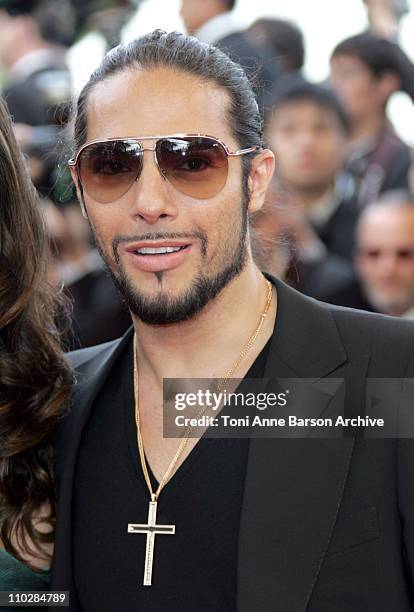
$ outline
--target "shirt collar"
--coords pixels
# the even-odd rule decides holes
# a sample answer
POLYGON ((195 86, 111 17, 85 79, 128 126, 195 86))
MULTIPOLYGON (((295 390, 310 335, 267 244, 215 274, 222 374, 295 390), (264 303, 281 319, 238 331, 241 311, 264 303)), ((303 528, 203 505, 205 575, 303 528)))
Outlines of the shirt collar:
POLYGON ((329 221, 329 219, 333 216, 340 204, 340 199, 336 195, 334 189, 329 189, 323 196, 309 206, 307 214, 309 220, 317 226, 322 226, 329 221))
POLYGON ((411 308, 402 315, 401 316, 403 319, 414 320, 414 306, 411 308))
POLYGON ((27 78, 36 72, 48 66, 52 63, 57 65, 57 59, 60 55, 60 51, 53 48, 43 48, 27 53, 14 64, 9 73, 9 81, 21 81, 27 78))
POLYGON ((221 39, 228 35, 241 30, 243 26, 240 21, 236 18, 232 12, 227 11, 214 17, 209 20, 195 32, 195 35, 199 40, 208 44, 214 44, 221 39))

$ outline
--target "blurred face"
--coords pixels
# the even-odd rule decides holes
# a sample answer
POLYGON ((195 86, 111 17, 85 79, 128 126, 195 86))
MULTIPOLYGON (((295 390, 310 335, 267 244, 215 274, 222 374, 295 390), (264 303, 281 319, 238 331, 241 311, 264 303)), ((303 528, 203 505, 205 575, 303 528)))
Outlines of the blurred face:
POLYGON ((218 9, 219 4, 219 0, 182 0, 180 14, 186 29, 189 34, 193 34, 195 32, 205 23, 220 12, 218 9))
POLYGON ((364 290, 371 304, 379 311, 388 314, 401 315, 414 306, 414 207, 397 207, 382 205, 366 211, 360 221, 357 234, 356 266, 363 285, 364 290))
POLYGON ((268 133, 268 139, 277 161, 278 174, 285 188, 299 190, 320 192, 326 190, 332 186, 336 173, 340 168, 344 159, 346 147, 346 137, 337 118, 333 112, 311 101, 297 101, 281 106, 275 113, 269 126, 268 133))
POLYGON ((381 85, 381 80, 376 77, 362 61, 355 57, 342 55, 332 57, 331 64, 331 82, 335 91, 342 103, 352 122, 362 120, 374 112, 383 112, 386 101, 381 85))
POLYGON ((18 28, 19 20, 15 18, 10 17, 8 13, 4 10, 0 10, 0 62, 6 67, 10 67, 13 45, 16 45, 16 35, 18 35, 18 28))
MULTIPOLYGON (((201 200, 181 193, 168 181, 164 179, 155 163, 153 150, 144 152, 141 174, 124 195, 115 201, 103 204, 94 200, 85 193, 85 204, 90 223, 99 248, 115 280, 120 287, 132 312, 145 322, 157 324, 177 322, 192 317, 222 290, 244 268, 246 261, 246 235, 247 213, 242 194, 242 158, 230 157, 226 184, 216 196, 201 200)), ((213 84, 207 86, 190 76, 165 69, 152 71, 125 71, 98 84, 91 93, 88 105, 88 140, 133 136, 162 136, 180 133, 201 133, 218 137, 233 151, 239 149, 225 118, 229 101, 227 93, 213 84)), ((153 147, 155 141, 144 141, 145 148, 153 147)))

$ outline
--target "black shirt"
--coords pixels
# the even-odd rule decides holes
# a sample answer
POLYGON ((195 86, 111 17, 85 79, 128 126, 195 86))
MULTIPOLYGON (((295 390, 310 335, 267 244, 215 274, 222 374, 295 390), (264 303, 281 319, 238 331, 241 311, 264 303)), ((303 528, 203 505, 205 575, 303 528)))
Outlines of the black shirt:
MULTIPOLYGON (((147 611, 162 612, 228 612, 236 609, 238 536, 246 467, 249 445, 249 439, 217 439, 201 438, 161 493, 158 501, 157 524, 175 524, 175 535, 155 535, 152 586, 143 586, 146 535, 127 533, 128 523, 147 523, 149 496, 139 458, 134 414, 133 365, 132 341, 117 363, 95 402, 95 407, 83 432, 78 458, 73 503, 74 531, 73 568, 77 593, 84 612, 143 612, 147 611)), ((268 351, 267 344, 245 377, 262 378, 268 351)), ((149 469, 154 491, 158 483, 149 469)))

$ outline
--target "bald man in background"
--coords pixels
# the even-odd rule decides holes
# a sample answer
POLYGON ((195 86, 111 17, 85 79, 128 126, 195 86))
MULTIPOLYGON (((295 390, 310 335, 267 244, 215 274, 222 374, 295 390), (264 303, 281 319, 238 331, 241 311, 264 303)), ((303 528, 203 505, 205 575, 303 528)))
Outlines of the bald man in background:
POLYGON ((402 192, 395 192, 385 196, 380 200, 368 206, 361 216, 357 227, 356 238, 355 264, 358 272, 363 292, 374 309, 382 313, 414 320, 414 197, 408 193, 402 192))

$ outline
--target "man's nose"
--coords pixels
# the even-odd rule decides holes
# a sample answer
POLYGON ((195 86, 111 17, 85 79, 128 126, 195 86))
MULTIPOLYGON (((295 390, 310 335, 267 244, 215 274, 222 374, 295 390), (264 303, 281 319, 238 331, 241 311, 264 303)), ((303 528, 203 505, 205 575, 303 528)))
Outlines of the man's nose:
POLYGON ((304 150, 304 152, 309 152, 309 150, 313 151, 314 144, 316 139, 315 136, 314 132, 311 130, 303 130, 298 136, 297 142, 304 150))
POLYGON ((156 163, 153 150, 146 150, 143 155, 142 166, 141 172, 131 189, 132 204, 130 211, 131 216, 136 219, 140 219, 151 225, 155 224, 160 218, 167 218, 174 219, 178 213, 177 203, 173 201, 171 190, 167 181, 162 175, 156 163))
POLYGON ((381 259, 381 265, 383 273, 390 274, 394 273, 398 267, 398 254, 394 252, 390 251, 391 252, 384 253, 381 259))

